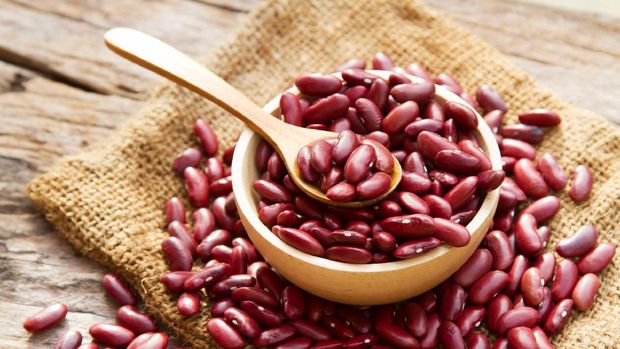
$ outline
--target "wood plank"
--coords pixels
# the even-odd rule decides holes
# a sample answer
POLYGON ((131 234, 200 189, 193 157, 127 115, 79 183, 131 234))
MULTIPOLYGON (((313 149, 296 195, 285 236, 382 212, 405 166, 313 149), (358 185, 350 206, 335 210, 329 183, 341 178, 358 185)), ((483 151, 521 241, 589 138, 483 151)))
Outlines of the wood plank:
POLYGON ((116 0, 99 2, 53 1, 1 0, 0 5, 0 60, 15 63, 48 74, 57 79, 85 89, 105 94, 115 94, 140 99, 151 86, 154 75, 114 55, 103 45, 102 36, 106 29, 118 26, 128 26, 144 31, 173 43, 182 50, 200 58, 209 52, 229 34, 229 30, 245 12, 232 11, 224 7, 186 0, 128 1, 116 0))
POLYGON ((514 63, 528 72, 543 86, 555 92, 558 96, 578 106, 592 110, 615 122, 620 124, 620 116, 615 107, 616 101, 620 100, 620 21, 616 18, 557 9, 518 1, 502 1, 484 0, 470 1, 448 0, 436 1, 422 0, 437 12, 446 15, 458 22, 462 27, 485 39, 511 58, 514 63))

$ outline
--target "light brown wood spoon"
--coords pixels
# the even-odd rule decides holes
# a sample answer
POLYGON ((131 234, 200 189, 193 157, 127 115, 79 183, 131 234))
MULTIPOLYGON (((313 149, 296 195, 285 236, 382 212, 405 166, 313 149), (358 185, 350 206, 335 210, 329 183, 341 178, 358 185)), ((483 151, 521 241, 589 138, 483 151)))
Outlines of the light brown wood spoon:
POLYGON ((389 189, 384 195, 374 199, 361 201, 337 202, 331 200, 313 184, 307 182, 301 177, 297 164, 297 155, 302 148, 319 140, 324 139, 336 138, 338 134, 330 132, 297 127, 284 122, 263 110, 242 93, 193 59, 169 45, 147 34, 128 28, 115 28, 105 32, 105 43, 112 51, 129 60, 201 95, 223 108, 239 119, 269 142, 281 157, 295 184, 309 196, 328 205, 344 207, 359 207, 370 206, 390 194, 399 184, 402 174, 402 169, 396 159, 389 189))

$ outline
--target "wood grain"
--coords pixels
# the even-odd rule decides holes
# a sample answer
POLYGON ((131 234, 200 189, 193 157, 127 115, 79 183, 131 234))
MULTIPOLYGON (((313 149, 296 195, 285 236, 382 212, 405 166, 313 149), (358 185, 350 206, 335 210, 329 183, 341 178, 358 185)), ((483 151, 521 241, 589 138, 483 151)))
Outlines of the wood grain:
MULTIPOLYGON (((54 1, 0 0, 0 329, 0 348, 50 348, 66 329, 78 329, 85 335, 90 324, 103 321, 112 322, 116 307, 113 302, 102 294, 99 281, 104 269, 79 255, 63 241, 25 196, 24 186, 29 180, 51 166, 59 156, 77 152, 109 135, 115 127, 140 108, 147 92, 156 77, 116 57, 103 47, 102 34, 106 29, 116 26, 130 26, 162 38, 194 56, 204 55, 228 36, 247 12, 259 4, 261 0, 162 0, 54 1), (29 337, 21 327, 22 319, 53 300, 67 303, 71 311, 60 329, 29 337)), ((423 0, 436 11, 451 17, 461 25, 492 43, 545 86, 573 104, 593 110, 614 121, 620 122, 615 106, 620 96, 620 23, 614 18, 561 10, 512 1, 478 0, 474 1, 444 0, 439 1, 423 0)))

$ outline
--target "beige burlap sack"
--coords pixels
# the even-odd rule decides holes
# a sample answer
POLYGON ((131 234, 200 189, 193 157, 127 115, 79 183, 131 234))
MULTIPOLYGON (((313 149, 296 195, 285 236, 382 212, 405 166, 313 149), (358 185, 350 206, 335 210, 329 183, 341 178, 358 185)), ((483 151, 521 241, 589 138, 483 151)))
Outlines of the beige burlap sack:
MULTIPOLYGON (((370 1, 347 0, 335 1, 271 0, 256 10, 234 38, 205 61, 211 69, 261 104, 290 84, 295 76, 303 72, 328 72, 345 60, 356 57, 371 57, 377 50, 387 53, 400 65, 422 61, 432 73, 447 72, 458 78, 471 94, 480 83, 490 83, 502 93, 513 112, 542 106, 558 111, 563 117, 562 125, 550 132, 541 148, 552 152, 567 170, 579 164, 586 164, 594 170, 597 182, 590 200, 577 206, 562 193, 563 211, 551 224, 553 243, 572 232, 581 224, 594 222, 600 229, 602 239, 617 242, 619 237, 620 175, 620 132, 599 116, 563 102, 536 85, 528 75, 513 66, 494 48, 415 2, 398 0, 370 1)), ((125 123, 114 135, 83 153, 63 159, 50 172, 35 179, 29 186, 29 194, 46 216, 76 249, 121 275, 137 290, 149 310, 183 341, 195 348, 206 348, 212 345, 205 329, 207 312, 189 319, 182 318, 175 309, 176 298, 165 291, 158 279, 167 269, 158 245, 167 234, 164 230, 163 204, 170 197, 184 192, 182 183, 170 170, 171 161, 179 151, 195 143, 191 123, 198 118, 207 118, 217 131, 223 148, 233 141, 241 129, 239 123, 216 107, 183 88, 166 83, 156 90, 144 109, 125 123)), ((620 313, 620 272, 618 263, 613 263, 602 275, 603 285, 593 309, 575 316, 554 340, 559 348, 618 347, 620 340, 620 325, 615 319, 620 313)))

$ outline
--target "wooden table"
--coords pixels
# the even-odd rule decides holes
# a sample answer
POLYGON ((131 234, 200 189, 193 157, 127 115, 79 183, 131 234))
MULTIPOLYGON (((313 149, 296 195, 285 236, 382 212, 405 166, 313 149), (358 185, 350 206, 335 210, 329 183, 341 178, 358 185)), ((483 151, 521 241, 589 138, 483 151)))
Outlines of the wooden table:
MULTIPOLYGON (((158 36, 195 56, 205 55, 226 38, 247 13, 259 4, 260 0, 202 0, 58 1, 0 0, 0 259, 0 348, 50 348, 66 329, 77 329, 86 334, 90 324, 113 320, 115 305, 103 295, 99 280, 105 269, 76 253, 43 218, 25 194, 25 184, 48 168, 59 156, 77 152, 110 134, 116 126, 140 108, 147 93, 157 78, 108 52, 102 42, 102 34, 109 27, 130 26, 158 36), (21 328, 22 319, 52 301, 62 301, 72 310, 60 329, 30 336, 21 328)), ((620 122, 617 106, 620 95, 620 21, 616 18, 559 10, 513 1, 479 0, 474 1, 445 0, 432 2, 436 10, 452 17, 462 25, 499 47, 514 63, 528 71, 544 85, 572 103, 595 111, 616 122, 620 122)))

